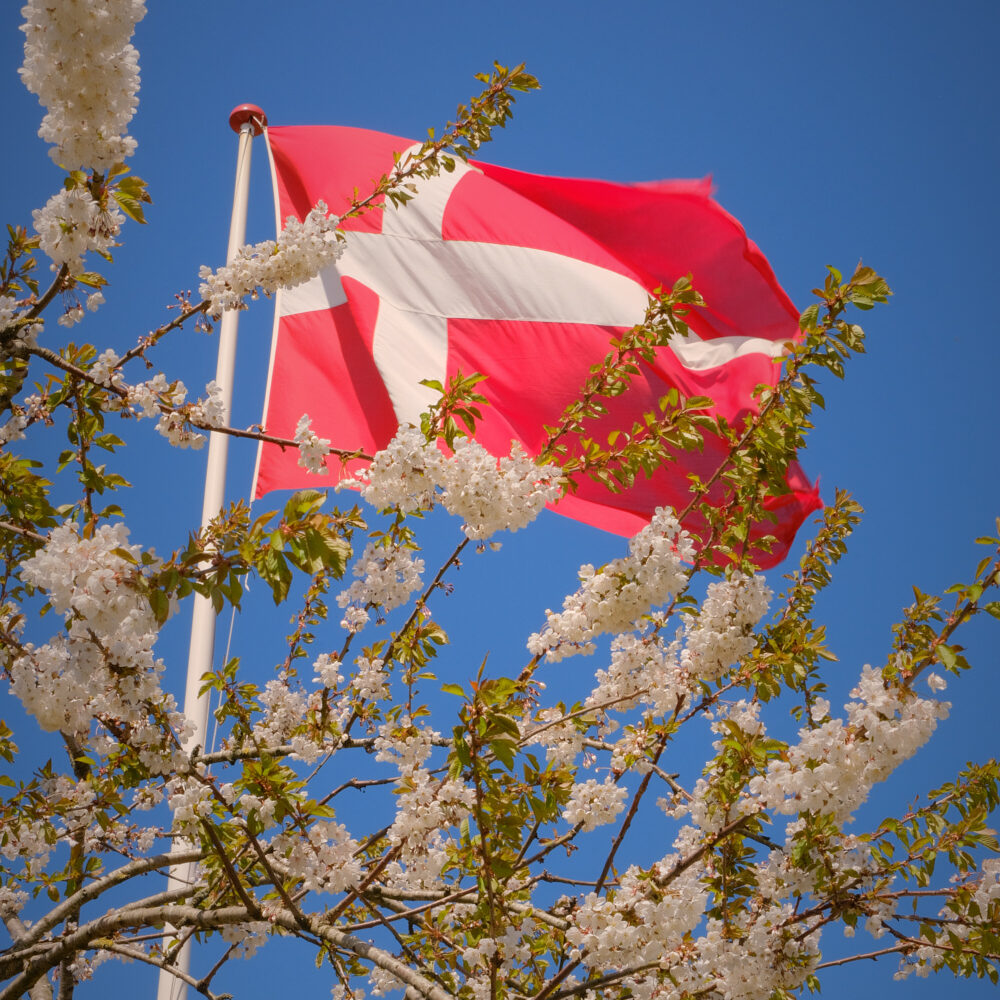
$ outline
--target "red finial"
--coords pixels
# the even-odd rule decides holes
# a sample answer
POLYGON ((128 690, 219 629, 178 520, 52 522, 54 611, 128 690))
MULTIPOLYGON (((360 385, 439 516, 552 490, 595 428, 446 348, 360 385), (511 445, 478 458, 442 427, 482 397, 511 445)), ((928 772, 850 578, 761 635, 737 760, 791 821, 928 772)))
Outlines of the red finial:
POLYGON ((267 117, 261 108, 252 104, 241 104, 233 109, 229 117, 229 123, 234 132, 239 133, 243 125, 248 122, 252 122, 254 135, 259 136, 267 123, 267 117))

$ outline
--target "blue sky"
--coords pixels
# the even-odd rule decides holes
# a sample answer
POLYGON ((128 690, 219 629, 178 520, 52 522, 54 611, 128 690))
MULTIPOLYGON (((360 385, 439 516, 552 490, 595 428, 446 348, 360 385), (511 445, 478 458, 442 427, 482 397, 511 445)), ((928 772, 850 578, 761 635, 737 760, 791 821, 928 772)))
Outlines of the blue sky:
MULTIPOLYGON (((197 287, 198 266, 223 262, 237 143, 226 122, 231 107, 248 100, 263 106, 273 124, 348 124, 419 138, 477 90, 472 75, 499 62, 525 62, 543 89, 520 99, 513 120, 483 158, 528 171, 629 181, 713 175, 720 203, 742 221, 797 305, 805 307, 828 262, 848 271, 861 258, 886 276, 895 293, 890 305, 860 318, 869 335, 868 354, 853 364, 846 383, 825 383, 827 401, 802 462, 830 499, 836 486, 852 491, 868 512, 819 610, 839 659, 828 679, 836 706, 865 663, 883 663, 893 622, 916 586, 933 593, 969 576, 981 553, 971 539, 993 531, 1000 496, 995 426, 998 353, 993 298, 1000 156, 994 114, 1000 72, 994 59, 1000 9, 990 2, 841 4, 592 2, 384 4, 381 14, 354 4, 174 1, 152 7, 136 33, 143 78, 132 168, 150 183, 149 227, 129 226, 110 277, 107 306, 73 334, 121 350, 160 322, 176 291, 197 287)), ((501 657, 539 626, 544 608, 558 605, 582 562, 600 563, 622 552, 622 541, 546 513, 538 531, 510 538, 492 563, 470 562, 460 580, 470 593, 479 582, 489 587, 499 629, 488 643, 462 632, 460 597, 447 613, 456 621, 457 645, 477 666, 485 646, 501 657)), ((880 796, 877 812, 886 812, 952 776, 965 761, 997 755, 995 705, 999 687, 995 632, 984 622, 965 634, 973 673, 948 685, 954 712, 932 743, 880 796)), ((21 41, 16 3, 0 9, 6 143, 0 195, 4 221, 27 223, 61 181, 35 134, 42 110, 17 80, 21 41)), ((148 432, 126 460, 137 489, 126 505, 135 540, 166 550, 180 545, 199 516, 204 453, 176 452, 148 432)), ((246 426, 260 419, 271 319, 269 303, 262 303, 242 317, 234 420, 246 426)), ((890 964, 830 973, 825 994, 921 996, 943 987, 967 998, 994 992, 983 983, 892 982, 890 964)), ((197 391, 214 373, 215 341, 190 331, 171 340, 157 358, 164 370, 197 391)), ((257 651, 285 631, 286 616, 271 614, 261 593, 252 624, 236 621, 233 652, 257 651)), ((263 145, 256 149, 248 238, 273 235, 273 211, 263 145)), ((163 652, 181 688, 187 615, 166 630, 163 652)), ((231 450, 230 495, 247 493, 253 450, 237 442, 231 450)), ((447 547, 457 528, 435 521, 433 545, 447 547)), ((132 968, 122 981, 145 990, 147 975, 132 968)), ((576 672, 601 664, 572 661, 576 672)))

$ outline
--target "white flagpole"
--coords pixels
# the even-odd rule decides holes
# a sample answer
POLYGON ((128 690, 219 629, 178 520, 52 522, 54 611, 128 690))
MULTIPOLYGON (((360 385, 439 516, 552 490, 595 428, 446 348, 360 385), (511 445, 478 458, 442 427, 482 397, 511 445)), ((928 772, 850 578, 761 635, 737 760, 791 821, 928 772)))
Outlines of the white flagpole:
MULTIPOLYGON (((186 748, 205 747, 208 733, 209 696, 198 696, 202 676, 213 668, 216 616, 211 600, 196 594, 194 602, 183 713, 194 723, 195 728, 186 748)), ((232 109, 229 120, 230 126, 239 136, 235 184, 226 263, 232 263, 238 250, 245 242, 252 141, 266 127, 266 114, 256 105, 244 104, 232 109)), ((223 509, 229 437, 224 433, 210 432, 201 524, 203 528, 223 509)), ((218 358, 215 380, 221 389, 224 423, 230 423, 239 311, 229 310, 223 314, 219 328, 218 358)), ((187 987, 183 981, 165 970, 160 970, 156 1000, 183 1000, 187 987)), ((188 885, 193 881, 195 865, 186 864, 171 867, 167 888, 172 889, 188 885)), ((174 963, 178 971, 185 973, 190 969, 190 940, 181 949, 174 963)))

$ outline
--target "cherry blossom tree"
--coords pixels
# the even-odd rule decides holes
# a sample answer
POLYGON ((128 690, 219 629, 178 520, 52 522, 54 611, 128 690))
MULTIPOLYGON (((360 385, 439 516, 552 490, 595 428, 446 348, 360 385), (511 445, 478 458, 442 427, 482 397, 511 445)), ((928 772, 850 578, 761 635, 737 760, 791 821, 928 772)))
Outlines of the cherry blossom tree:
MULTIPOLYGON (((212 383, 192 402, 182 381, 154 368, 161 341, 314 275, 342 252, 339 224, 323 204, 220 269, 203 268, 200 295, 122 355, 103 347, 93 321, 127 225, 144 222, 145 184, 124 165, 136 148, 127 131, 138 104, 138 54, 130 42, 143 0, 32 0, 25 7, 23 81, 46 108, 40 131, 67 177, 27 226, 11 225, 0 277, 0 542, 3 560, 0 626, 4 686, 46 737, 50 758, 27 759, 1 724, 0 911, 8 938, 0 954, 0 998, 69 996, 106 958, 127 958, 164 969, 209 998, 222 995, 229 961, 285 936, 326 969, 335 1000, 390 993, 425 998, 770 998, 817 990, 827 966, 884 956, 898 976, 943 972, 996 979, 1000 957, 1000 861, 989 823, 1000 796, 998 762, 973 763, 900 815, 849 833, 848 824, 876 786, 928 743, 946 712, 945 676, 968 670, 958 634, 976 614, 999 616, 1000 540, 983 538, 984 558, 946 600, 917 592, 881 665, 863 667, 846 705, 831 705, 822 672, 832 655, 812 612, 861 514, 856 502, 839 492, 778 596, 757 569, 749 534, 806 438, 821 370, 839 376, 865 340, 850 311, 886 301, 888 285, 866 266, 846 278, 831 267, 774 387, 765 388, 743 427, 707 416, 704 401, 668 396, 649 433, 623 435, 596 449, 579 446, 607 399, 627 391, 637 364, 685 330, 684 315, 701 300, 686 279, 651 302, 646 321, 609 346, 536 460, 516 446, 498 460, 475 442, 474 424, 489 391, 475 374, 453 379, 416 427, 407 425, 348 487, 360 494, 298 491, 280 511, 251 519, 246 503, 233 504, 163 558, 131 537, 113 496, 128 486, 113 464, 124 435, 134 442, 150 424, 178 447, 200 447, 209 431, 264 438, 260 430, 224 426, 220 389, 212 383), (698 446, 705 435, 721 436, 728 454, 713 476, 693 480, 687 510, 659 510, 612 563, 582 566, 560 610, 542 610, 515 669, 482 668, 443 691, 432 670, 449 641, 436 617, 462 558, 479 558, 588 475, 613 490, 698 446), (191 725, 166 688, 156 641, 166 620, 198 595, 239 608, 249 580, 258 578, 295 616, 283 663, 261 687, 234 658, 205 676, 220 734, 214 747, 191 746, 191 725), (553 663, 588 653, 599 665, 581 698, 569 703, 546 694, 553 663), (672 746, 707 719, 711 732, 701 776, 686 787, 667 766, 672 746), (420 547, 426 514, 438 506, 455 519, 455 551, 435 566, 420 547), (824 938, 863 925, 879 948, 825 959, 824 938), (652 859, 630 855, 625 835, 640 822, 656 823, 667 848, 652 859), (392 820, 378 827, 348 803, 356 788, 385 795, 392 820), (197 934, 210 961, 196 974, 177 961, 183 944, 197 934), (96 344, 63 342, 60 329, 86 320, 96 344), (791 708, 799 732, 788 741, 768 733, 791 708), (193 864, 194 878, 166 883, 168 865, 193 864), (357 757, 371 762, 376 777, 353 777, 357 757), (722 483, 722 504, 705 500, 722 483), (567 860, 578 849, 592 867, 567 860)), ((446 129, 354 201, 347 216, 408 198, 407 185, 475 152, 510 116, 514 95, 536 86, 524 69, 497 67, 446 129)), ((304 416, 292 441, 304 466, 320 471, 329 455, 354 456, 353 444, 304 416)), ((481 609, 483 637, 511 624, 493 607, 481 609)))

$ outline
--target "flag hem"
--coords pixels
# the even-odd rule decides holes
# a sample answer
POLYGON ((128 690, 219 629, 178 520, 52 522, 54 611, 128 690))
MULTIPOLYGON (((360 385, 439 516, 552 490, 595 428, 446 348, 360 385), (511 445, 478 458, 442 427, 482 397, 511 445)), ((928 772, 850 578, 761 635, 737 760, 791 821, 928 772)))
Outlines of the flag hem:
MULTIPOLYGON (((266 431, 265 423, 269 406, 281 314, 282 289, 279 287, 275 295, 271 338, 269 352, 268 372, 260 424, 261 429, 266 431)), ((276 237, 281 231, 280 203, 279 198, 277 172, 267 127, 263 131, 270 172, 275 218, 275 227, 276 237)), ((256 498, 264 443, 263 441, 258 441, 250 494, 251 498, 256 498)))

